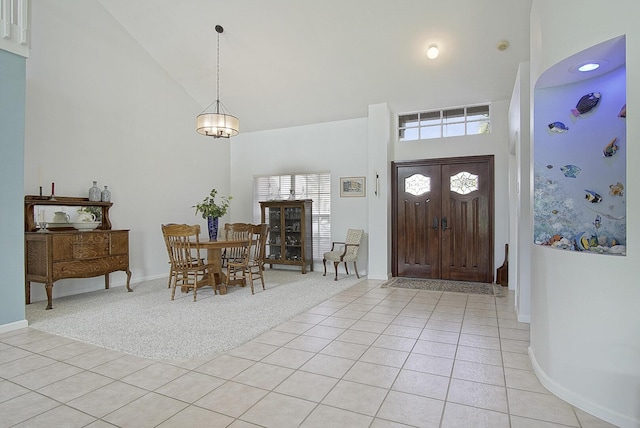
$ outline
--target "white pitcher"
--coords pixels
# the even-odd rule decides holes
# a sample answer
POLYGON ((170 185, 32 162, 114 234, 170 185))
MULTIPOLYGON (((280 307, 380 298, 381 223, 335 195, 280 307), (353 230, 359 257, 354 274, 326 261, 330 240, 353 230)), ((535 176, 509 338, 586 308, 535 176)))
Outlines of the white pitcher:
POLYGON ((69 223, 70 219, 70 216, 66 213, 62 211, 59 211, 54 213, 53 223, 69 223))
POLYGON ((93 213, 80 209, 78 211, 78 215, 76 221, 78 223, 95 222, 96 220, 95 216, 93 213))

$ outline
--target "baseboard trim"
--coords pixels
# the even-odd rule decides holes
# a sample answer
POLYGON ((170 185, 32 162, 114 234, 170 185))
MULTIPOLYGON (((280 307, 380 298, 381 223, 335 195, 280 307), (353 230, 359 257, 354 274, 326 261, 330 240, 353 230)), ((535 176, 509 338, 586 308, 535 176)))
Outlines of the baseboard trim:
POLYGON ((624 428, 640 428, 640 420, 629 417, 601 406, 561 386, 551 379, 544 371, 537 362, 535 355, 531 347, 528 350, 529 357, 535 374, 543 386, 555 395, 570 404, 586 412, 614 425, 624 428))
POLYGON ((27 328, 28 326, 28 322, 25 318, 25 320, 22 320, 10 323, 0 325, 0 334, 20 329, 27 328))

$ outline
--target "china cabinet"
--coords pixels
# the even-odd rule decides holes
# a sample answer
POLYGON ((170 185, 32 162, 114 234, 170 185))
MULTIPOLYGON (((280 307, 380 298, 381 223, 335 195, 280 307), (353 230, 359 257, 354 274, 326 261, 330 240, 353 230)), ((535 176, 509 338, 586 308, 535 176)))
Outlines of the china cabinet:
POLYGON ((303 274, 307 273, 307 267, 313 272, 312 212, 312 200, 307 199, 303 200, 271 201, 260 202, 262 215, 262 223, 267 223, 270 228, 270 233, 266 248, 265 264, 269 264, 271 268, 275 264, 300 266, 303 274))

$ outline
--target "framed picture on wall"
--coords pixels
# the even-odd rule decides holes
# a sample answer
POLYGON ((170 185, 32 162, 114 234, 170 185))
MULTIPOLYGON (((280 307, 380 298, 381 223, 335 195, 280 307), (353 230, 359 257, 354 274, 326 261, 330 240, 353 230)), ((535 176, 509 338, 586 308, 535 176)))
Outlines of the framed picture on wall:
POLYGON ((366 183, 366 179, 363 175, 363 177, 340 177, 340 197, 364 197, 366 190, 365 181, 366 183))

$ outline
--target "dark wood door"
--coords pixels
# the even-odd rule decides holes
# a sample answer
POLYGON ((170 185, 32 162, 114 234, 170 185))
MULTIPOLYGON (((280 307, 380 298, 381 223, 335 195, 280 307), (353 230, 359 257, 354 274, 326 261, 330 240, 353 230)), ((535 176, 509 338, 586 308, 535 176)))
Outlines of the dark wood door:
POLYGON ((470 157, 393 163, 393 263, 392 270, 394 276, 445 279, 465 281, 493 282, 493 156, 488 156, 470 157))

